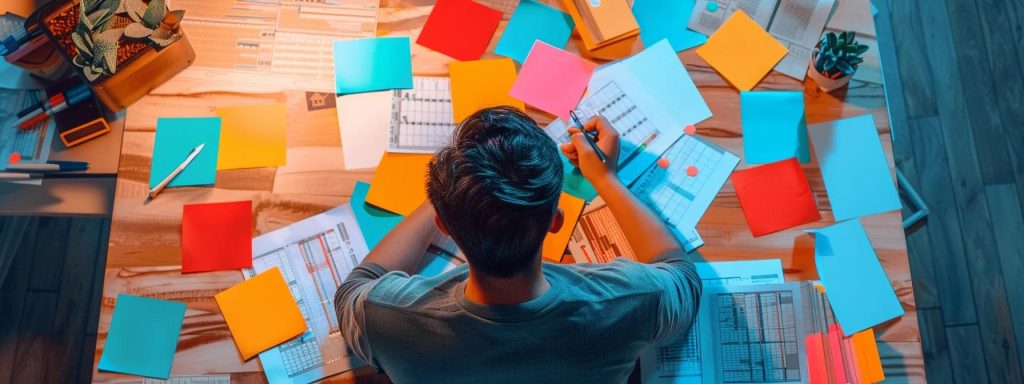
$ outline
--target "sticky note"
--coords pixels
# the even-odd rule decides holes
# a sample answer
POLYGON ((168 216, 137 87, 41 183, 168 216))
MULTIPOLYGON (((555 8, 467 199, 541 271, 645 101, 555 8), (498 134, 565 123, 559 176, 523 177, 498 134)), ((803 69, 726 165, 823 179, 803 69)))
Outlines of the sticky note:
POLYGON ((900 209, 902 206, 876 128, 871 115, 859 116, 812 125, 808 129, 822 174, 824 183, 834 215, 837 221, 900 209))
POLYGON ((400 223, 404 218, 403 216, 391 213, 377 208, 366 203, 366 197, 371 185, 364 182, 357 182, 349 202, 353 211, 369 250, 373 249, 377 243, 385 237, 387 233, 400 223))
POLYGON ((247 360, 261 352, 301 334, 307 330, 306 324, 286 282, 280 271, 276 266, 215 295, 215 299, 226 322, 242 358, 247 360))
POLYGON ((449 64, 453 117, 453 121, 460 122, 474 113, 481 109, 497 106, 512 106, 525 112, 525 106, 522 101, 508 95, 516 79, 516 70, 514 62, 509 59, 492 59, 475 61, 453 62, 449 64))
POLYGON ((753 91, 740 93, 741 118, 743 137, 744 161, 749 164, 761 164, 773 162, 793 157, 797 157, 801 163, 809 163, 810 159, 803 93, 794 91, 753 91))
POLYGON ((823 333, 813 333, 805 336, 804 340, 806 353, 808 364, 808 369, 809 383, 814 384, 827 384, 830 382, 826 365, 826 360, 824 348, 823 333))
POLYGON ((562 191, 578 198, 583 199, 588 202, 597 197, 598 193, 591 183, 584 177, 579 169, 571 164, 564 155, 560 155, 563 166, 563 182, 562 191))
POLYGON ((580 57, 545 43, 537 41, 522 68, 512 89, 510 95, 539 109, 567 120, 569 111, 575 108, 585 90, 596 65, 580 57))
POLYGON ((215 108, 215 114, 221 118, 220 142, 217 169, 222 170, 280 166, 286 163, 286 134, 287 122, 285 105, 281 103, 274 104, 215 108))
POLYGON ((682 51, 705 43, 707 37, 702 34, 686 28, 695 4, 695 0, 675 0, 671 1, 657 0, 634 0, 632 8, 632 12, 640 28, 640 37, 645 47, 649 47, 666 38, 674 51, 682 51))
POLYGON ((333 45, 336 91, 340 95, 395 89, 409 89, 413 88, 410 42, 409 37, 381 37, 335 41, 333 45))
POLYGON ((827 296, 837 320, 845 335, 851 335, 889 320, 903 315, 904 311, 879 261, 866 233, 858 219, 851 219, 830 226, 809 231, 815 235, 815 263, 827 296))
POLYGON ((753 89, 761 80, 787 54, 788 50, 741 10, 736 10, 728 20, 720 26, 718 30, 708 38, 707 42, 696 49, 696 53, 739 90, 746 91, 753 89))
POLYGON ((744 215, 754 237, 765 235, 800 225, 817 221, 821 219, 814 197, 804 173, 796 158, 781 161, 734 172, 731 178, 744 215))
POLYGON ((239 201, 235 202, 195 204, 183 205, 181 237, 182 261, 182 273, 201 272, 247 268, 252 267, 252 201, 239 201))
POLYGON ((388 145, 393 90, 366 93, 338 96, 336 109, 340 134, 344 166, 345 170, 375 168, 388 145))
POLYGON ((169 183, 169 187, 204 185, 211 185, 215 183, 219 148, 221 119, 217 117, 198 117, 194 118, 158 118, 148 187, 152 188, 161 182, 186 160, 192 150, 202 144, 203 148, 190 164, 169 183))
POLYGON ((421 204, 427 199, 425 185, 427 174, 427 167, 433 155, 429 154, 413 154, 384 152, 366 197, 366 202, 382 209, 404 216, 408 216, 421 204))
POLYGON ((522 64, 526 59, 535 41, 542 41, 555 47, 564 48, 568 42, 572 31, 575 25, 570 15, 533 0, 522 0, 516 8, 495 49, 496 54, 510 58, 522 64))
POLYGON ((558 232, 554 233, 548 233, 543 242, 542 247, 542 257, 546 260, 554 262, 559 262, 562 258, 575 227, 586 203, 584 200, 573 196, 563 192, 560 197, 559 202, 559 207, 562 211, 564 216, 564 221, 562 226, 558 232))
POLYGON ((844 378, 847 377, 841 347, 842 331, 837 325, 833 324, 828 326, 828 332, 826 336, 829 340, 828 346, 829 350, 827 354, 832 368, 831 371, 834 377, 844 378))
POLYGON ((879 382, 885 379, 884 373, 881 363, 874 332, 870 327, 862 331, 855 333, 851 336, 851 340, 856 352, 858 366, 860 367, 862 374, 862 381, 874 383, 879 382))
POLYGON ((165 380, 170 376, 172 364, 185 314, 186 307, 184 303, 154 299, 124 294, 119 294, 116 301, 103 351, 98 364, 98 370, 129 374, 165 380))
POLYGON ((458 60, 465 61, 480 59, 488 45, 502 17, 502 13, 470 0, 437 0, 416 42, 420 45, 435 50, 458 60))

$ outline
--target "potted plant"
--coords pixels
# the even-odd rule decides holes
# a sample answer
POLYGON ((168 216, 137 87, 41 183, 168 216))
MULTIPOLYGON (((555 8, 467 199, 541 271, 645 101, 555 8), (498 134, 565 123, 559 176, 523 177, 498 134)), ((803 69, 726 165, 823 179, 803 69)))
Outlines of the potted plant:
POLYGON ((822 38, 818 47, 814 52, 809 63, 808 76, 818 84, 819 88, 828 93, 847 85, 860 64, 864 61, 861 56, 868 50, 868 46, 857 43, 855 33, 849 31, 838 34, 831 32, 826 33, 822 38))

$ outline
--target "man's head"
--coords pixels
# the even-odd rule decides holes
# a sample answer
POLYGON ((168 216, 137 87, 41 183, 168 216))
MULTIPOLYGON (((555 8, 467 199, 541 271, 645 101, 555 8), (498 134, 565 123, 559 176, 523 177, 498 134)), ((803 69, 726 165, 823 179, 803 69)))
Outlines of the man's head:
POLYGON ((561 227, 562 217, 557 207, 563 178, 562 165, 556 145, 527 115, 511 107, 496 107, 479 111, 463 121, 454 132, 451 144, 437 152, 429 165, 427 193, 437 213, 439 223, 461 248, 474 270, 493 277, 510 277, 531 267, 538 261, 538 252, 548 231, 556 231, 561 227))

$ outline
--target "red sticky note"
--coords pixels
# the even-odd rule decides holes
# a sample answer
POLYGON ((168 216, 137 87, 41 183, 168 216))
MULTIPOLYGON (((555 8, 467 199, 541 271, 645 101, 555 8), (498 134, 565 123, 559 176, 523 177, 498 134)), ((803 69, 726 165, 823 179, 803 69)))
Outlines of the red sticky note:
POLYGON ((416 42, 418 44, 437 51, 461 61, 468 61, 480 59, 488 45, 502 17, 502 13, 470 0, 438 0, 435 5, 424 26, 416 42))
POLYGON ((186 273, 247 268, 252 267, 252 201, 183 205, 181 246, 182 250, 182 273, 186 273))
POLYGON ((813 333, 806 336, 804 340, 805 344, 805 349, 807 354, 809 381, 810 384, 829 384, 827 369, 825 363, 825 356, 823 348, 823 335, 820 333, 813 333))
POLYGON ((822 219, 805 175, 796 158, 789 159, 763 165, 736 172, 731 176, 740 204, 753 236, 758 237, 800 225, 817 221, 822 219))
POLYGON ((842 347, 843 332, 838 325, 831 325, 828 327, 829 349, 829 357, 831 361, 832 370, 831 370, 833 377, 837 379, 837 381, 844 382, 847 380, 847 375, 845 369, 842 347))

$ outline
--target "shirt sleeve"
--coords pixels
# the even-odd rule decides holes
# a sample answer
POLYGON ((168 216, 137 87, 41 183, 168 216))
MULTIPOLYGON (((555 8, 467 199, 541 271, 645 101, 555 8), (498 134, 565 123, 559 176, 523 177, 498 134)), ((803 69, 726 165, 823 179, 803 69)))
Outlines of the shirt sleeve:
POLYGON ((702 283, 697 273, 693 263, 682 250, 672 251, 655 258, 656 262, 645 265, 646 270, 659 286, 664 288, 661 292, 654 334, 654 342, 661 342, 678 332, 688 330, 692 325, 698 313, 702 287, 702 283))
POLYGON ((334 302, 339 321, 340 330, 345 341, 354 354, 364 361, 373 364, 372 354, 365 327, 365 317, 364 306, 370 291, 375 285, 388 271, 375 263, 360 264, 350 272, 348 276, 335 293, 334 302))

